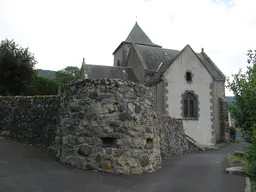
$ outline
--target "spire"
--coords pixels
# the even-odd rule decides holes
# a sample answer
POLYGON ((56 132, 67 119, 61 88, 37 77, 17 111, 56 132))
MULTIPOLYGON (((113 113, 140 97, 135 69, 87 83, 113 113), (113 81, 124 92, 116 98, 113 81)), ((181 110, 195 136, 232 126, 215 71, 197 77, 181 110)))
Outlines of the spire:
POLYGON ((136 16, 136 21, 134 26, 130 33, 129 34, 125 41, 135 43, 149 45, 157 45, 153 43, 141 28, 138 24, 137 22, 137 18, 136 16))
POLYGON ((85 58, 83 56, 83 60, 82 65, 87 64, 85 62, 85 58))

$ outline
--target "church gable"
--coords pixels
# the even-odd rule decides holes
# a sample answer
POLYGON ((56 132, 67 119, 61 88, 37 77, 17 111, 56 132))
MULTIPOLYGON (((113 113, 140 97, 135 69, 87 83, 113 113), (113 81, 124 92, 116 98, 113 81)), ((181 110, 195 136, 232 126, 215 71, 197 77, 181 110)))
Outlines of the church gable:
POLYGON ((183 78, 184 79, 185 74, 186 76, 186 71, 190 71, 195 74, 195 73, 199 73, 199 75, 203 73, 205 78, 206 74, 207 74, 212 81, 212 75, 211 73, 205 65, 200 59, 198 56, 190 46, 191 45, 186 45, 180 53, 175 57, 170 61, 172 62, 166 62, 160 67, 159 72, 159 73, 162 72, 164 77, 166 74, 173 70, 178 70, 174 72, 184 72, 182 79, 183 78), (184 70, 186 70, 185 71, 181 71, 184 70))
MULTIPOLYGON (((153 85, 161 80, 164 73, 175 61, 179 57, 186 52, 187 54, 189 50, 191 56, 195 59, 199 61, 199 62, 212 77, 214 80, 221 81, 225 81, 225 76, 220 70, 206 54, 203 50, 203 48, 201 53, 195 53, 193 49, 188 45, 181 51, 169 50, 173 52, 173 55, 170 60, 164 61, 163 61, 161 65, 159 61, 159 65, 157 70, 155 74, 146 84, 149 86, 153 85)), ((168 50, 165 52, 168 52, 169 49, 165 49, 168 50)))

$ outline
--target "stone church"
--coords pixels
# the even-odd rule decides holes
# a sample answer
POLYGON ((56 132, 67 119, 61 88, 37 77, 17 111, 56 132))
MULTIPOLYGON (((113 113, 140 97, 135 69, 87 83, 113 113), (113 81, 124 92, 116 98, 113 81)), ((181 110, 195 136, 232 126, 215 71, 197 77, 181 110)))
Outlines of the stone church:
POLYGON ((155 100, 156 107, 159 112, 166 113, 171 117, 183 119, 183 123, 186 134, 203 146, 209 146, 214 144, 219 141, 227 140, 229 136, 228 132, 225 95, 225 76, 210 58, 203 49, 198 53, 193 50, 190 45, 186 45, 182 50, 167 49, 152 42, 136 21, 134 26, 125 41, 122 41, 118 47, 113 51, 114 59, 114 66, 109 66, 93 65, 87 64, 83 61, 81 69, 81 78, 104 78, 121 79, 141 83, 147 86, 151 87, 155 100))

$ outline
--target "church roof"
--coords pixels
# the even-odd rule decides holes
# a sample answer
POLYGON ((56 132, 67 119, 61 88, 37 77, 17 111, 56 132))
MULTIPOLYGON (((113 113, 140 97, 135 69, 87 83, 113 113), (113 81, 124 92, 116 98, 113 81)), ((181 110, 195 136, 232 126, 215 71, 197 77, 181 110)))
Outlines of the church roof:
POLYGON ((157 44, 154 44, 146 34, 141 28, 138 24, 137 21, 134 26, 128 36, 125 41, 128 42, 130 42, 140 44, 147 45, 151 45, 155 46, 157 44))
POLYGON ((162 47, 158 45, 153 43, 143 30, 141 28, 137 22, 136 22, 134 26, 127 37, 125 41, 122 41, 120 45, 117 47, 113 53, 113 54, 120 48, 122 44, 126 43, 130 44, 134 43, 137 44, 150 46, 157 47, 162 47))
POLYGON ((121 67, 109 66, 103 65, 99 65, 83 64, 83 69, 87 74, 89 79, 90 78, 96 78, 103 79, 101 78, 114 79, 124 79, 129 80, 135 82, 137 82, 137 80, 132 68, 121 67))
POLYGON ((137 52, 141 57, 143 62, 146 64, 147 70, 152 71, 156 71, 161 62, 164 62, 170 60, 174 57, 178 55, 180 51, 171 49, 165 49, 160 47, 156 47, 141 45, 136 45, 136 44, 134 45, 137 52))
MULTIPOLYGON (((141 51, 141 47, 138 48, 138 45, 134 45, 137 47, 137 53, 141 54, 142 58, 146 64, 148 69, 148 70, 153 71, 155 72, 152 78, 145 84, 150 85, 157 83, 161 78, 163 74, 182 52, 185 48, 181 51, 174 50, 170 49, 164 49, 160 48, 156 49, 156 48, 147 47, 148 51, 149 52, 145 54, 141 51), (151 50, 150 52, 149 50, 150 48, 151 50)), ((224 81, 225 80, 225 76, 207 55, 203 50, 201 53, 195 53, 198 58, 205 67, 212 77, 216 80, 224 81)))

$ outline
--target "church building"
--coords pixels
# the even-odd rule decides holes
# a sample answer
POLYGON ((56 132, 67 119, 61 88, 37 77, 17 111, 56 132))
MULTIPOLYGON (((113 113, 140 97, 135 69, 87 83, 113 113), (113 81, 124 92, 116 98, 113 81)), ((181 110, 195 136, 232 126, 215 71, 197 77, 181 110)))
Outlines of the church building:
POLYGON ((122 41, 118 47, 113 51, 114 59, 114 66, 89 65, 83 61, 81 69, 81 78, 107 78, 127 80, 143 84, 151 88, 155 99, 155 106, 159 112, 166 113, 171 117, 183 119, 183 123, 186 134, 196 141, 199 145, 206 146, 210 146, 219 141, 229 140, 229 131, 227 117, 225 94, 225 76, 217 66, 210 58, 203 49, 199 53, 194 51, 190 45, 186 45, 182 50, 167 49, 152 42, 136 21, 134 26, 125 41, 122 41))

